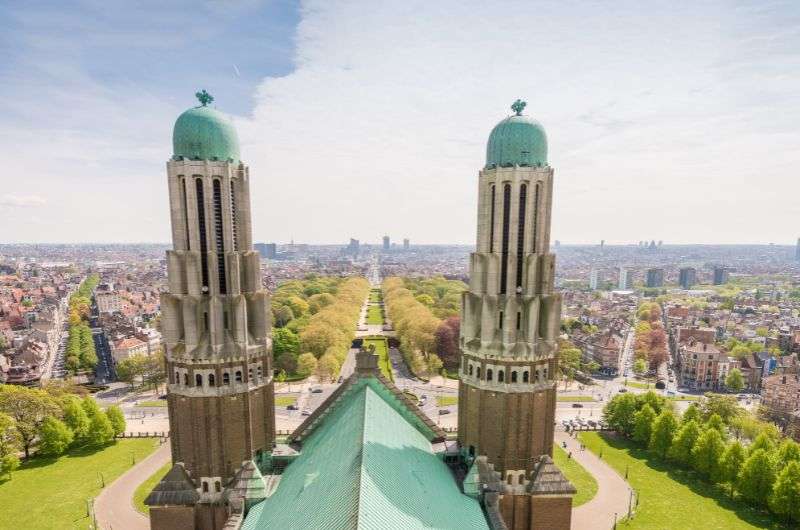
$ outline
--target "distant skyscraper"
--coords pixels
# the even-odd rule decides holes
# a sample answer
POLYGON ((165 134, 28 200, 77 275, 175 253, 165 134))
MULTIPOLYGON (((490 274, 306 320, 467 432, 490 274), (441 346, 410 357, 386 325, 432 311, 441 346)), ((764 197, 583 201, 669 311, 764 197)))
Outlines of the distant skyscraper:
POLYGON ((347 248, 347 252, 351 254, 356 255, 359 253, 360 248, 360 244, 359 240, 351 238, 349 244, 347 248))
POLYGON ((601 240, 600 244, 600 248, 603 249, 604 247, 604 243, 605 243, 604 239, 602 240, 601 240))
POLYGON ((632 289, 632 272, 623 267, 619 267, 619 277, 618 288, 621 290, 628 290, 632 289))
POLYGON ((696 273, 696 269, 692 267, 685 267, 680 269, 679 274, 679 283, 683 289, 689 289, 697 283, 696 273))
POLYGON ((590 289, 594 290, 598 290, 599 276, 599 271, 596 269, 592 269, 590 272, 589 285, 590 289))
POLYGON ((410 247, 410 241, 408 238, 404 238, 406 239, 403 239, 403 249, 407 251, 410 247))
POLYGON ((796 250, 796 260, 799 261, 800 261, 800 238, 797 239, 796 250))
POLYGON ((724 267, 715 267, 713 271, 713 285, 722 285, 728 282, 729 274, 728 270, 724 267))
POLYGON ((383 250, 387 251, 390 250, 391 245, 390 242, 390 238, 388 235, 383 237, 383 250))
POLYGON ((256 243, 254 246, 255 250, 258 251, 262 258, 269 259, 274 259, 277 255, 277 245, 274 243, 256 243))
POLYGON ((647 270, 646 283, 646 287, 651 288, 655 288, 662 287, 664 283, 664 269, 660 268, 652 268, 647 270))

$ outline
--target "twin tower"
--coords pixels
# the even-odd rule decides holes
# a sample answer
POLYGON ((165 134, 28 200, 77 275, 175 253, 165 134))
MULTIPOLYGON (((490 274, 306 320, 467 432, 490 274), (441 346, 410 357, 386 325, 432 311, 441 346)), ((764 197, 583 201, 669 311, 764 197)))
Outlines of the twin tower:
MULTIPOLYGON (((162 325, 165 344, 173 468, 148 497, 152 529, 228 529, 233 505, 246 506, 248 485, 264 483, 259 471, 273 452, 275 428, 269 297, 262 286, 259 255, 253 251, 249 170, 241 161, 237 134, 229 119, 208 105, 213 99, 204 91, 196 94, 202 105, 184 112, 176 122, 173 135, 174 156, 167 162, 173 249, 167 252, 169 294, 162 295, 162 325)), ((560 297, 553 292, 554 258, 549 249, 553 170, 547 164, 546 133, 538 123, 522 114, 525 104, 519 100, 511 106, 515 113, 498 124, 489 136, 486 165, 479 173, 477 248, 470 258, 470 289, 463 294, 458 439, 463 460, 469 466, 481 465, 486 488, 496 492, 496 506, 510 529, 545 528, 532 522, 532 512, 551 529, 569 529, 572 486, 547 492, 547 508, 533 507, 536 474, 551 464, 555 407, 556 343, 560 313, 560 297)))

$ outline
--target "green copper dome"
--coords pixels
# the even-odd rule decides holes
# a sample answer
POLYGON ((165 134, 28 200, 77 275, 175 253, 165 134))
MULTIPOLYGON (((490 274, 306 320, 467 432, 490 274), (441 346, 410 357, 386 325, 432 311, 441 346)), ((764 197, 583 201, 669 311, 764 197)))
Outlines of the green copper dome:
POLYGON ((487 146, 487 156, 486 167, 509 167, 514 165, 525 166, 547 166, 547 140, 545 132, 541 124, 529 117, 521 114, 526 104, 524 101, 517 100, 511 107, 515 112, 515 114, 503 120, 495 126, 490 135, 487 146))
POLYGON ((174 158, 182 157, 193 160, 214 160, 239 162, 240 158, 239 142, 237 133, 230 118, 224 114, 206 105, 214 100, 210 95, 203 91, 196 94, 202 105, 189 109, 180 115, 175 123, 173 133, 173 154, 174 158))

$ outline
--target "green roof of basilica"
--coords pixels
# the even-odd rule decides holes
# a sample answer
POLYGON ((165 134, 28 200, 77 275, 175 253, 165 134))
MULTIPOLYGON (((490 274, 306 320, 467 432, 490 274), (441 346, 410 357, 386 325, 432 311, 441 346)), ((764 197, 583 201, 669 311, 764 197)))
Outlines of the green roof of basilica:
POLYGON ((250 510, 243 525, 242 530, 292 529, 345 530, 488 529, 488 524, 477 500, 462 494, 448 467, 434 451, 430 440, 435 439, 435 433, 421 421, 413 421, 414 417, 383 383, 374 377, 359 378, 336 400, 303 442, 301 453, 285 470, 275 492, 250 510))
POLYGON ((213 97, 204 90, 195 94, 201 102, 200 106, 189 109, 180 115, 175 123, 173 131, 173 155, 175 159, 181 157, 192 160, 213 160, 238 162, 240 158, 239 141, 237 133, 231 119, 226 115, 207 105, 213 101, 213 97))
POLYGON ((535 120, 527 116, 522 115, 522 111, 526 105, 525 101, 517 100, 511 107, 516 113, 499 122, 492 131, 487 144, 487 153, 486 168, 518 166, 547 166, 547 138, 543 127, 535 120))

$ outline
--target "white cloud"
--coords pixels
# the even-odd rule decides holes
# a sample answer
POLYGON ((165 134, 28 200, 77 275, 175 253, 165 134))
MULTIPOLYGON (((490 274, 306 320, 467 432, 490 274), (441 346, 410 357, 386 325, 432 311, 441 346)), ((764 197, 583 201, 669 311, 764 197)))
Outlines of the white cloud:
POLYGON ((7 194, 0 197, 0 206, 29 208, 30 207, 41 207, 47 205, 47 200, 41 196, 33 195, 11 195, 7 194))
POLYGON ((638 3, 490 2, 339 2, 305 1, 296 42, 296 70, 288 76, 264 80, 252 118, 240 120, 244 157, 252 166, 256 239, 284 241, 343 242, 350 236, 373 242, 385 233, 419 242, 472 242, 474 237, 476 181, 489 131, 518 96, 528 100, 528 111, 544 124, 550 139, 550 161, 556 170, 554 237, 569 242, 658 239, 674 242, 736 242, 793 240, 797 233, 796 168, 800 162, 799 109, 794 98, 800 86, 796 67, 800 45, 792 3, 759 10, 732 10, 728 1, 659 8, 638 3))

